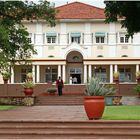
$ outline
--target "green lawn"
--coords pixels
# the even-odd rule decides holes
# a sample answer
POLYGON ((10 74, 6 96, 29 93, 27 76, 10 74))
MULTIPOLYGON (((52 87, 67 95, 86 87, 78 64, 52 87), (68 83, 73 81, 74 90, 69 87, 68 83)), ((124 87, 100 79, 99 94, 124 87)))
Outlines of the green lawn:
POLYGON ((140 120, 140 106, 106 106, 105 109, 102 119, 105 120, 140 120))
POLYGON ((16 108, 16 106, 12 106, 8 105, 10 106, 6 105, 0 105, 0 111, 3 110, 8 110, 16 108))

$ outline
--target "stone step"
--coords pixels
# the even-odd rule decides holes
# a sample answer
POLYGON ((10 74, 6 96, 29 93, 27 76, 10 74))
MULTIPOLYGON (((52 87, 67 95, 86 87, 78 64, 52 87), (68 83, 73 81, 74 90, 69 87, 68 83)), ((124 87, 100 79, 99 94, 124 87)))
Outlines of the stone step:
POLYGON ((37 96, 35 101, 35 105, 81 105, 83 104, 84 96, 82 95, 65 95, 61 96, 55 95, 54 96, 50 95, 51 96, 47 95, 49 96, 37 96))
POLYGON ((91 138, 93 139, 98 138, 114 138, 112 139, 121 138, 127 138, 132 139, 130 138, 140 139, 140 121, 105 121, 101 120, 85 121, 53 121, 37 120, 32 121, 30 120, 9 121, 4 121, 0 120, 0 138, 20 139, 27 138, 37 139, 38 138, 55 138, 59 139, 64 138, 68 139, 73 138, 80 138, 84 139, 91 138))

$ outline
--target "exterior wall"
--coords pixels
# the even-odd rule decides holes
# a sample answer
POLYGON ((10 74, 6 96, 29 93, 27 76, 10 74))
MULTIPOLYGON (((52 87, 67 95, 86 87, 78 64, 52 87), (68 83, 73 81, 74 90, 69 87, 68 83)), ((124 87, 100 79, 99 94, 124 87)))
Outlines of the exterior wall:
POLYGON ((104 45, 100 44, 98 45, 96 45, 92 46, 92 57, 91 58, 100 56, 101 55, 104 57, 108 57, 109 55, 109 47, 108 46, 103 44, 104 45))
MULTIPOLYGON (((21 84, 0 84, 0 96, 25 96, 23 92, 24 89, 23 88, 21 84)), ((85 90, 85 85, 65 85, 63 91, 64 94, 84 94, 85 90)), ((120 84, 120 95, 127 96, 136 96, 137 94, 134 90, 134 86, 136 86, 136 84, 120 84)), ((41 95, 42 93, 46 93, 46 91, 49 86, 49 84, 37 84, 35 88, 34 89, 34 95, 41 95)))
POLYGON ((67 23, 66 26, 67 26, 66 31, 67 33, 76 32, 84 32, 85 31, 84 28, 85 30, 85 25, 83 23, 77 22, 79 23, 67 23))
POLYGON ((139 42, 140 33, 134 35, 133 42, 132 42, 130 38, 130 43, 119 43, 119 32, 126 32, 126 29, 122 28, 120 24, 119 23, 115 23, 105 24, 104 21, 80 22, 80 19, 79 21, 73 22, 62 22, 60 21, 55 27, 51 27, 46 24, 45 22, 35 23, 26 22, 25 25, 30 33, 33 33, 34 37, 32 38, 34 39, 33 43, 38 53, 37 55, 34 55, 34 58, 49 58, 53 53, 53 57, 64 58, 67 52, 69 47, 68 45, 72 45, 73 44, 68 44, 68 40, 71 40, 68 36, 69 33, 74 32, 80 32, 85 34, 83 35, 82 33, 80 46, 82 47, 81 51, 84 52, 86 51, 86 57, 84 58, 93 58, 97 57, 101 55, 105 57, 122 57, 122 55, 126 55, 129 57, 139 57, 139 55, 138 51, 140 48, 140 40, 139 42), (47 33, 48 32, 56 32, 57 34, 57 42, 54 44, 47 44, 46 41, 46 37, 45 33, 47 33), (106 37, 106 42, 102 44, 97 44, 95 41, 95 32, 104 32, 107 34, 106 37))
POLYGON ((102 21, 98 22, 95 21, 95 22, 91 24, 91 32, 108 32, 109 30, 109 24, 105 24, 104 21, 100 22, 102 21))

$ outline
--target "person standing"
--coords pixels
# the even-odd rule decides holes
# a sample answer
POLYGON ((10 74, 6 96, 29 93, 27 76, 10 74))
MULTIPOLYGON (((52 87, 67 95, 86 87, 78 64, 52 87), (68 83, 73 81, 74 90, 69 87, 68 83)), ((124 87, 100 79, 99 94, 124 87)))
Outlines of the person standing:
POLYGON ((64 86, 63 81, 59 75, 57 82, 56 80, 56 84, 58 91, 58 95, 61 96, 62 96, 62 90, 64 86))
POLYGON ((75 76, 73 79, 73 83, 76 84, 77 84, 77 78, 75 76))

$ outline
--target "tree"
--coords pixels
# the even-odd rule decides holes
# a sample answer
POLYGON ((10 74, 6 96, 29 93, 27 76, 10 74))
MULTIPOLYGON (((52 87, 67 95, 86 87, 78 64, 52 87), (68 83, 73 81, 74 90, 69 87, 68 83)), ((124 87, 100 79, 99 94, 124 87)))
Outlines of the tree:
POLYGON ((127 29, 128 35, 129 36, 133 36, 134 33, 140 32, 140 1, 105 1, 106 6, 105 9, 106 21, 107 23, 111 22, 115 22, 119 20, 117 19, 122 19, 120 20, 122 27, 123 27, 127 29))
POLYGON ((24 26, 22 22, 24 20, 28 20, 32 22, 35 20, 46 20, 47 23, 51 26, 55 26, 55 12, 56 14, 54 7, 51 7, 49 2, 45 1, 40 1, 36 3, 32 1, 28 2, 29 1, 22 2, 24 1, 0 1, 0 72, 2 75, 3 71, 7 71, 9 70, 9 66, 14 66, 15 64, 16 63, 21 61, 22 59, 22 62, 27 62, 28 59, 31 58, 32 54, 35 54, 36 52, 33 45, 30 44, 29 38, 29 34, 24 26))

